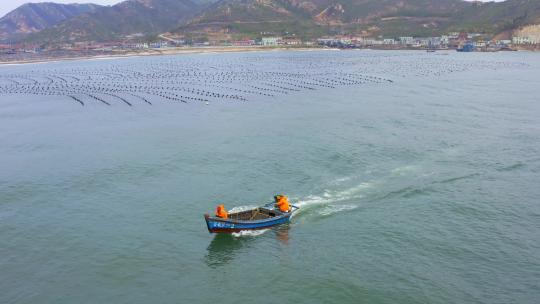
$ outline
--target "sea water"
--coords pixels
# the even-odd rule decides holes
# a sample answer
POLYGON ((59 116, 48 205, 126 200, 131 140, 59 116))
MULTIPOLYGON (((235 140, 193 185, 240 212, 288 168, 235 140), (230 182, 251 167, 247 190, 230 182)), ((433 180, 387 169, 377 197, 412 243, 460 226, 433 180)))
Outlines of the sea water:
POLYGON ((538 303, 540 296, 540 54, 523 52, 478 53, 394 51, 316 51, 203 54, 57 62, 38 64, 0 66, 0 303, 518 303, 538 303), (228 235, 210 235, 202 217, 221 203, 229 209, 263 205, 282 192, 301 208, 289 224, 272 229, 228 235))

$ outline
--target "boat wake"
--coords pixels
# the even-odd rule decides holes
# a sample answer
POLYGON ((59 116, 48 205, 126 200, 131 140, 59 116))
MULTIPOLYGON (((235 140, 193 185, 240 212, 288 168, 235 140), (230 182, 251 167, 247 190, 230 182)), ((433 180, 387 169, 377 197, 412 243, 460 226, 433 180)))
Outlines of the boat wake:
POLYGON ((337 205, 333 206, 327 206, 320 210, 319 213, 322 216, 328 216, 336 213, 353 210, 359 207, 358 205, 337 205))
MULTIPOLYGON (((311 194, 303 196, 291 196, 290 199, 292 204, 300 208, 291 218, 298 217, 305 218, 316 217, 321 218, 352 211, 362 206, 362 203, 378 201, 399 197, 407 199, 413 196, 424 194, 437 185, 455 182, 475 177, 479 173, 475 173, 448 178, 448 174, 441 174, 432 170, 427 171, 423 169, 421 165, 409 164, 397 168, 389 169, 378 178, 366 180, 366 176, 345 176, 330 181, 311 194)), ((265 231, 246 231, 237 236, 253 236, 263 234, 265 231)), ((254 205, 247 205, 233 208, 230 212, 235 212, 252 209, 254 205)))
POLYGON ((232 233, 231 235, 234 237, 253 237, 261 235, 270 230, 271 229, 263 229, 259 230, 244 230, 237 232, 232 233))
MULTIPOLYGON (((304 196, 306 197, 293 198, 293 203, 301 208, 298 213, 302 213, 306 210, 312 212, 312 207, 317 207, 317 214, 321 216, 328 216, 337 213, 350 211, 360 207, 360 202, 372 199, 374 195, 378 194, 381 190, 390 180, 395 179, 401 180, 412 175, 416 175, 420 169, 419 165, 408 164, 389 170, 382 179, 365 180, 366 175, 358 176, 347 176, 336 179, 328 183, 322 191, 322 194, 304 196)), ((369 174, 372 171, 365 171, 369 174)))
POLYGON ((321 195, 310 195, 303 198, 297 199, 297 205, 302 208, 318 205, 329 205, 352 200, 359 199, 363 197, 365 192, 373 187, 373 183, 368 182, 364 182, 357 185, 347 189, 343 190, 324 190, 321 195))
MULTIPOLYGON (((238 232, 234 232, 230 234, 235 238, 246 237, 255 237, 261 235, 270 230, 271 229, 262 229, 258 230, 242 230, 238 232)), ((238 206, 234 207, 227 212, 232 213, 240 212, 253 209, 257 207, 259 207, 255 205, 246 205, 242 206, 238 206)))
MULTIPOLYGON (((292 204, 300 208, 291 218, 299 216, 303 217, 308 216, 325 217, 354 210, 360 207, 363 201, 369 201, 380 196, 380 187, 387 183, 387 179, 392 178, 402 179, 414 174, 418 174, 419 167, 408 164, 407 166, 399 167, 389 171, 389 176, 385 179, 372 180, 366 181, 364 176, 351 176, 338 178, 327 183, 318 194, 311 194, 304 196, 290 196, 292 204)), ((232 234, 236 237, 249 236, 257 236, 262 234, 268 230, 251 231, 243 231, 232 234)), ((229 212, 233 213, 253 209, 257 205, 248 205, 233 207, 229 212)))
MULTIPOLYGON (((337 214, 351 211, 361 207, 362 202, 366 201, 370 201, 380 196, 381 186, 385 185, 389 179, 402 179, 414 174, 418 174, 418 166, 406 165, 408 166, 399 167, 389 171, 387 178, 366 181, 364 176, 356 176, 342 177, 331 181, 322 187, 318 194, 311 194, 304 196, 290 196, 292 204, 300 208, 291 218, 299 216, 303 218, 333 216, 337 214)), ((233 237, 253 237, 261 235, 270 229, 264 230, 249 230, 233 233, 233 237)), ((233 207, 229 212, 239 212, 252 209, 257 205, 248 205, 233 207)))

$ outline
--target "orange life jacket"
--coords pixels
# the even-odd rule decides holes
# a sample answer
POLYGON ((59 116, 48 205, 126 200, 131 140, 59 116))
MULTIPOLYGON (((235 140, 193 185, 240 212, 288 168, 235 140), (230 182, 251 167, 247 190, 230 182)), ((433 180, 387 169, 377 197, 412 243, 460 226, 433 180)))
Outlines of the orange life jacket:
POLYGON ((277 201, 276 206, 280 208, 278 209, 282 212, 289 212, 290 208, 290 205, 287 197, 285 196, 279 196, 277 199, 277 201))
POLYGON ((226 210, 225 209, 223 204, 216 206, 216 216, 222 218, 226 219, 228 218, 228 214, 226 210))

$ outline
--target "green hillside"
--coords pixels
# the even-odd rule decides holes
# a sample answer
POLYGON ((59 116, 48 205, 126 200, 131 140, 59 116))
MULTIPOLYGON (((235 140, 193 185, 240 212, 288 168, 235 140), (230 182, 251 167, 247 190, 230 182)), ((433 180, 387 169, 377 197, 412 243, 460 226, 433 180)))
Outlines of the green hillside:
POLYGON ((0 18, 0 39, 4 39, 16 36, 20 36, 31 33, 40 31, 60 23, 61 22, 81 14, 93 12, 102 7, 94 4, 68 4, 46 3, 29 3, 21 6, 0 18))
POLYGON ((457 0, 222 0, 215 2, 211 0, 129 0, 110 7, 101 7, 94 11, 73 17, 29 36, 28 41, 51 43, 67 41, 100 41, 113 40, 132 34, 152 35, 165 32, 191 37, 219 39, 242 37, 254 37, 271 34, 293 34, 302 38, 314 38, 330 34, 352 34, 368 36, 434 36, 453 31, 464 31, 496 34, 515 29, 527 24, 540 23, 540 0, 513 0, 486 3, 457 0))
POLYGON ((204 32, 208 33, 220 31, 241 35, 252 35, 263 32, 284 33, 294 33, 302 37, 314 37, 323 34, 358 34, 374 36, 380 35, 389 36, 427 36, 444 34, 450 31, 465 31, 495 34, 527 24, 540 22, 540 1, 518 0, 509 0, 505 2, 480 3, 457 0, 342 0, 335 1, 327 0, 299 1, 295 0, 222 0, 207 8, 204 12, 187 24, 177 28, 176 33, 204 32))
POLYGON ((160 33, 179 25, 184 21, 200 12, 205 5, 203 2, 196 2, 189 0, 127 0, 111 7, 103 7, 92 13, 81 15, 63 22, 55 26, 29 36, 27 41, 49 42, 51 43, 61 41, 78 41, 95 40, 99 41, 112 40, 125 35, 140 33, 147 35, 160 33))

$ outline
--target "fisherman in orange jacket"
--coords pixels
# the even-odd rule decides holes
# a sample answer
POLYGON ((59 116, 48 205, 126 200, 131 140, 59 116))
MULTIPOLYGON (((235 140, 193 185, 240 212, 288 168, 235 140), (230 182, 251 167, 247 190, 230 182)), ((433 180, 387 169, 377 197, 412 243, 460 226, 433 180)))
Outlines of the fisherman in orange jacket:
POLYGON ((274 197, 276 202, 276 207, 278 207, 281 212, 289 212, 290 210, 290 205, 287 197, 283 195, 277 195, 274 197))
POLYGON ((216 207, 216 216, 221 218, 226 219, 228 218, 228 214, 223 204, 221 204, 216 207))

